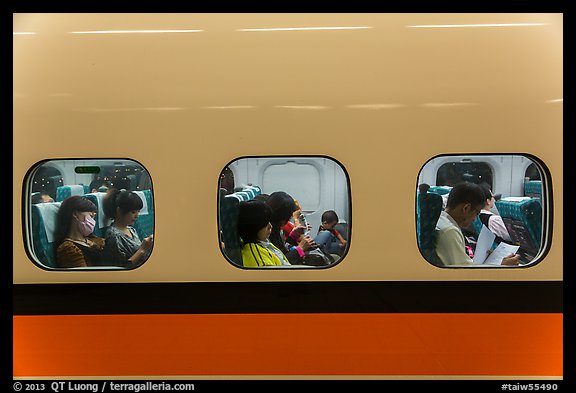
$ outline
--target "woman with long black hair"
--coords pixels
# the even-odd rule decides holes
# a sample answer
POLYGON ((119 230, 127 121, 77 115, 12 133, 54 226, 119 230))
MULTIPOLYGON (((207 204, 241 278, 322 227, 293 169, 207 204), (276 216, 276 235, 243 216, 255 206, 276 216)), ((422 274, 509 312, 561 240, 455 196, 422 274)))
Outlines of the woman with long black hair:
POLYGON ((143 263, 149 256, 153 243, 153 235, 140 239, 133 225, 137 219, 140 211, 143 207, 143 201, 135 192, 124 190, 110 189, 104 200, 103 207, 106 216, 114 220, 106 232, 105 238, 106 242, 103 257, 108 264, 126 267, 132 267, 143 263))
POLYGON ((290 263, 294 265, 303 264, 305 257, 305 252, 313 248, 315 245, 314 241, 308 236, 302 236, 306 228, 301 226, 294 228, 287 238, 285 243, 281 228, 286 224, 293 214, 298 208, 293 198, 285 192, 282 191, 272 192, 265 202, 272 210, 271 222, 272 226, 272 230, 269 238, 272 244, 282 251, 290 263))
POLYGON ((94 266, 99 264, 105 241, 105 240, 92 234, 96 223, 94 219, 97 209, 95 204, 89 200, 80 196, 72 196, 65 199, 59 207, 56 225, 55 241, 56 259, 57 266, 66 268, 94 266))

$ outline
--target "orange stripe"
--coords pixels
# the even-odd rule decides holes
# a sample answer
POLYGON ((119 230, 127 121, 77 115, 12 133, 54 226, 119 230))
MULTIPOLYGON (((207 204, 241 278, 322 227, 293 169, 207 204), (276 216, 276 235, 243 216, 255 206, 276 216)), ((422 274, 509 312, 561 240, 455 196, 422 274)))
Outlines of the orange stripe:
POLYGON ((14 331, 14 376, 71 376, 232 375, 457 375, 562 376, 562 314, 435 314, 244 314, 17 316, 13 317, 14 331))

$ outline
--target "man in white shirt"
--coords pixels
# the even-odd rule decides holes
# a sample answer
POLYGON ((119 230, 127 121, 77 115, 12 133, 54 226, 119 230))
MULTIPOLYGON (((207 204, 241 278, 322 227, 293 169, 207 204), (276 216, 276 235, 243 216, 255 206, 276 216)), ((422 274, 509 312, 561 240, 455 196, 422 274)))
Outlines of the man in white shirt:
MULTIPOLYGON (((448 197, 446 208, 441 213, 436 226, 437 235, 436 252, 442 263, 447 266, 464 265, 470 265, 473 263, 471 258, 466 254, 464 236, 460 228, 465 228, 470 226, 485 205, 485 196, 483 190, 479 185, 469 182, 462 182, 453 187, 448 197)), ((519 255, 511 255, 502 259, 502 265, 517 265, 519 260, 519 255)))

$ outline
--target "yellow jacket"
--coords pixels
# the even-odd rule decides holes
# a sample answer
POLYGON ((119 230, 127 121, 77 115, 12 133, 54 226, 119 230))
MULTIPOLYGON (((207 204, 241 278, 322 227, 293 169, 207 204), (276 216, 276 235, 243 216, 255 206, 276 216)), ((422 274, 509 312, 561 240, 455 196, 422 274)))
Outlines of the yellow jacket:
MULTIPOLYGON (((245 243, 241 251, 242 255, 243 265, 246 267, 271 266, 281 266, 283 263, 276 254, 272 252, 262 245, 257 243, 245 243)), ((283 257, 285 264, 289 264, 287 260, 280 250, 271 244, 269 245, 274 248, 283 257)))

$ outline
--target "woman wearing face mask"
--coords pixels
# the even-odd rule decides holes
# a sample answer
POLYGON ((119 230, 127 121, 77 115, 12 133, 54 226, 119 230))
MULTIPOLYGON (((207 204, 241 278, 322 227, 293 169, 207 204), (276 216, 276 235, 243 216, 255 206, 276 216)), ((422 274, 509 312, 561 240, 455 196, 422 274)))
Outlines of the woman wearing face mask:
POLYGON ((148 258, 153 244, 153 234, 141 240, 133 226, 143 206, 142 199, 135 193, 131 191, 114 189, 110 189, 104 200, 103 208, 106 216, 114 220, 108 229, 105 236, 106 243, 103 255, 103 260, 109 265, 128 267, 132 267, 140 264, 148 258))
POLYGON ((57 266, 66 268, 94 266, 99 264, 105 241, 101 238, 92 234, 95 226, 95 217, 97 209, 94 203, 80 196, 71 196, 63 201, 60 206, 58 213, 56 225, 55 245, 57 266))

